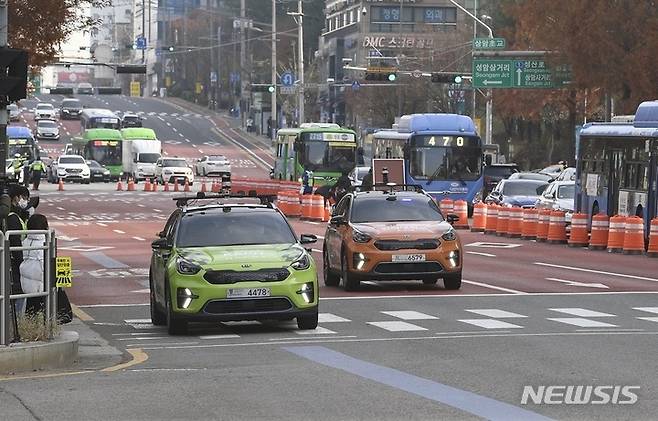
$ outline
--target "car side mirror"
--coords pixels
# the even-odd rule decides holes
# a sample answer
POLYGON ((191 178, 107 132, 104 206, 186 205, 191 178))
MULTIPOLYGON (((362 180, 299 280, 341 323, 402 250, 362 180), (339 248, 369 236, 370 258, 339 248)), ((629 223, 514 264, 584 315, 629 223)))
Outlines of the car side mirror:
POLYGON ((155 249, 170 249, 171 247, 168 242, 167 238, 161 238, 154 240, 151 244, 152 248, 155 249))
POLYGON ((330 221, 329 221, 331 225, 341 225, 345 223, 345 219, 344 216, 340 215, 336 215, 336 216, 331 217, 330 221))
POLYGON ((458 215, 451 213, 446 216, 446 221, 451 224, 453 224, 459 220, 460 219, 458 215))
POLYGON ((317 237, 316 235, 308 234, 301 234, 300 239, 300 243, 303 244, 309 244, 316 243, 317 241, 317 237))

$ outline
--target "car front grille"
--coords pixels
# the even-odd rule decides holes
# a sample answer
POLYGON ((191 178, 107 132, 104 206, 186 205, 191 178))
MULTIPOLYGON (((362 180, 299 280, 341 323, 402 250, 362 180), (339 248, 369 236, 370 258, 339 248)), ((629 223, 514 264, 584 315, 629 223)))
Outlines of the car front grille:
POLYGON ((64 170, 68 173, 72 173, 75 174, 83 172, 82 171, 82 169, 74 168, 68 168, 64 170))
POLYGON ((289 276, 290 272, 285 268, 272 268, 270 269, 263 269, 252 271, 235 271, 231 270, 207 271, 204 276, 205 280, 212 284, 231 284, 241 282, 249 282, 253 281, 264 282, 277 282, 285 280, 289 276))
POLYGON ((377 249, 384 251, 401 250, 406 249, 429 250, 438 248, 440 244, 439 240, 428 239, 420 240, 403 241, 395 240, 377 240, 374 244, 377 249))
POLYGON ((375 267, 374 272, 382 274, 396 274, 419 273, 439 272, 443 270, 442 266, 437 262, 405 262, 401 263, 393 262, 388 262, 384 263, 380 263, 375 267))
POLYGON ((286 298, 278 297, 276 298, 242 299, 228 300, 216 300, 207 303, 204 309, 204 313, 215 314, 257 313, 285 311, 292 308, 292 303, 286 298))

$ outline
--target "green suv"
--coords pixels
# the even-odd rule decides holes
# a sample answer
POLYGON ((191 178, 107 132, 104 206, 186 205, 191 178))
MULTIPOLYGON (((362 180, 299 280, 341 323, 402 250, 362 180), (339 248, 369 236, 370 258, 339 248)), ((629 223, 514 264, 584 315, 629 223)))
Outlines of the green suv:
POLYGON ((303 235, 298 239, 283 214, 267 201, 249 204, 258 198, 214 195, 206 196, 199 192, 198 197, 178 199, 178 208, 172 213, 158 239, 152 242, 152 256, 149 273, 151 318, 154 325, 167 325, 169 334, 186 334, 188 322, 204 322, 250 320, 290 320, 296 318, 299 329, 316 329, 318 322, 318 288, 316 266, 311 254, 302 245, 317 242, 315 235, 303 235), (213 198, 213 203, 190 206, 190 202, 213 198))

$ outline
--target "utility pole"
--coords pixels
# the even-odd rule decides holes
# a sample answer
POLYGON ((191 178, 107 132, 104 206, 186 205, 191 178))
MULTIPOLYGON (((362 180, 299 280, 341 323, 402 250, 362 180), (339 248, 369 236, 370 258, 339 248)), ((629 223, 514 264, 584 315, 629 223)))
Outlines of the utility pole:
POLYGON ((298 78, 299 82, 298 97, 298 101, 299 125, 305 122, 304 95, 304 54, 303 31, 303 7, 302 0, 298 0, 298 49, 298 68, 299 74, 298 78))
POLYGON ((241 126, 244 127, 245 118, 243 118, 245 110, 246 101, 245 100, 246 82, 245 84, 246 76, 245 72, 246 60, 246 30, 245 26, 246 16, 246 0, 241 0, 240 5, 240 89, 240 105, 239 105, 241 121, 242 122, 241 126))
POLYGON ((272 121, 271 130, 271 137, 273 141, 276 137, 276 131, 278 128, 277 101, 277 53, 276 46, 277 48, 276 29, 276 0, 272 0, 272 30, 271 41, 272 45, 271 48, 272 52, 271 63, 271 84, 273 89, 271 95, 271 117, 272 121))
MULTIPOLYGON (((8 151, 8 144, 6 131, 8 115, 7 110, 7 98, 3 96, 0 99, 0 160, 3 164, 0 167, 0 188, 6 188, 7 177, 5 164, 7 159, 8 151)), ((5 48, 8 44, 8 5, 6 0, 0 0, 0 48, 5 48)))
MULTIPOLYGON (((145 28, 146 20, 146 11, 145 7, 146 3, 147 0, 142 0, 142 37, 146 37, 146 32, 145 28)), ((141 61, 143 65, 145 62, 145 49, 142 49, 141 54, 141 61)))
POLYGON ((219 109, 219 106, 221 102, 221 80, 222 82, 221 73, 221 26, 217 26, 217 42, 216 67, 217 81, 214 88, 215 104, 215 109, 219 109))

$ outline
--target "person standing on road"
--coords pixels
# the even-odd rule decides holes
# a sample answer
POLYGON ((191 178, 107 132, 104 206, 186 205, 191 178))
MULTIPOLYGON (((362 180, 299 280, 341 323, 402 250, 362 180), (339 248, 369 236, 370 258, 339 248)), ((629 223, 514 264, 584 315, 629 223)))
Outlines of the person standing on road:
MULTIPOLYGON (((7 231, 14 230, 20 231, 27 230, 27 224, 29 201, 29 191, 25 186, 13 184, 9 186, 9 195, 11 202, 11 207, 7 219, 7 231)), ((10 255, 11 267, 11 294, 23 294, 20 279, 20 266, 23 260, 23 251, 11 251, 10 255)), ((10 247, 22 247, 22 235, 13 235, 9 237, 10 247)), ((21 299, 15 301, 16 314, 24 314, 25 299, 21 299)))
POLYGON ((39 190, 39 187, 42 175, 45 169, 45 166, 41 160, 37 158, 30 166, 30 170, 32 177, 32 190, 35 191, 39 190))
MULTIPOLYGON (((24 293, 44 292, 44 250, 23 250, 23 260, 19 266, 21 287, 24 293)), ((27 230, 40 230, 47 231, 49 228, 47 218, 41 214, 34 214, 27 220, 27 230)), ((22 242, 22 247, 43 247, 46 243, 46 234, 28 234, 22 242)), ((34 314, 44 310, 44 302, 43 297, 34 297, 26 299, 25 313, 30 314, 34 314)))
POLYGON ((373 189, 373 176, 372 167, 371 167, 366 175, 363 177, 361 186, 360 190, 363 191, 368 191, 373 189))

